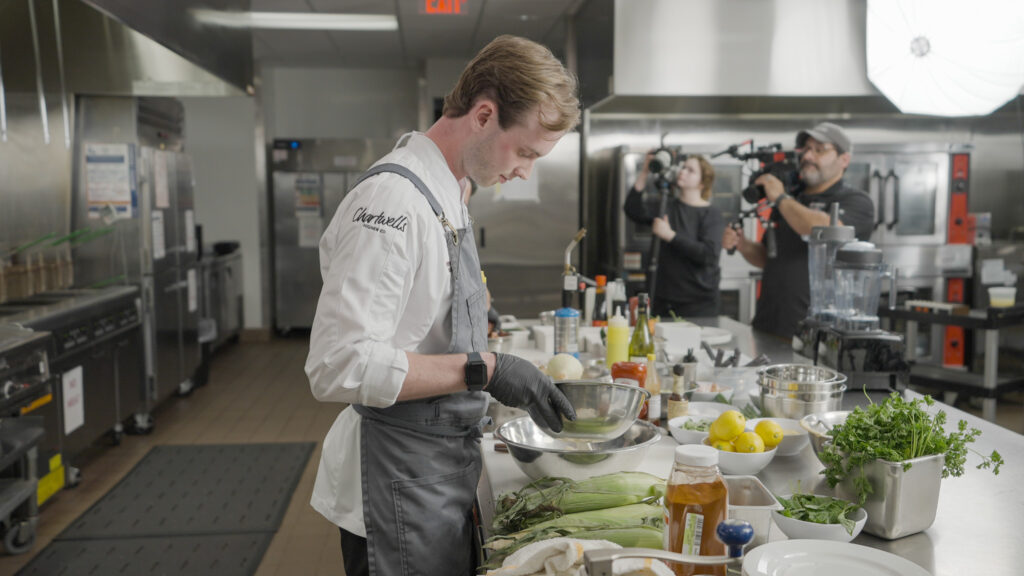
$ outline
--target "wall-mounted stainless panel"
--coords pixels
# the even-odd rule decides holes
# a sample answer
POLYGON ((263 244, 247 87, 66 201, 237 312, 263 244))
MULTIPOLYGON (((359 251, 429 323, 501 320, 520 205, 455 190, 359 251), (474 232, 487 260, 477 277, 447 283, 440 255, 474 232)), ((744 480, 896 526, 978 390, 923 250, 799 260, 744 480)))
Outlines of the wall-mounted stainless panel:
POLYGON ((787 96, 872 95, 878 93, 867 79, 865 48, 866 5, 863 0, 690 0, 616 0, 615 11, 613 93, 617 95, 783 95, 787 96))
MULTIPOLYGON (((503 185, 479 189, 469 202, 482 267, 486 275, 494 306, 500 313, 534 318, 539 312, 560 307, 560 293, 565 249, 579 228, 579 180, 580 134, 573 132, 564 136, 548 155, 536 161, 531 175, 526 181, 516 180, 503 185)), ((572 257, 572 265, 579 266, 581 248, 572 257)), ((584 242, 593 240, 597 230, 589 230, 584 242)))

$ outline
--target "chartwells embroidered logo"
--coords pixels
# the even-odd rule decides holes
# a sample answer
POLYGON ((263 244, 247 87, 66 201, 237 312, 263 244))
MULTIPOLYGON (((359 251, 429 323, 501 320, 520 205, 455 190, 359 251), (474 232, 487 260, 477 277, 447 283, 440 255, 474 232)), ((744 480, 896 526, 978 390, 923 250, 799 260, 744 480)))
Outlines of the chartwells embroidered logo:
POLYGON ((383 211, 377 214, 369 212, 364 208, 360 207, 356 211, 353 217, 352 221, 362 223, 365 227, 380 232, 384 232, 374 226, 386 226, 401 232, 406 230, 408 223, 408 217, 404 216, 387 216, 383 211))

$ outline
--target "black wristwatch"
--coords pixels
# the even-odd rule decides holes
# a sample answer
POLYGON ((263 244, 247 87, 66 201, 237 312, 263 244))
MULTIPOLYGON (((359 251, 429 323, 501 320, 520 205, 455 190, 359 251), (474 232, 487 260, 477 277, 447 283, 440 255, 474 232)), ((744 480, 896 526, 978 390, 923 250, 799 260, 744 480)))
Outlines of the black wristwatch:
POLYGON ((487 383, 487 366, 479 352, 469 352, 468 359, 465 369, 465 383, 469 391, 479 391, 483 390, 487 383))

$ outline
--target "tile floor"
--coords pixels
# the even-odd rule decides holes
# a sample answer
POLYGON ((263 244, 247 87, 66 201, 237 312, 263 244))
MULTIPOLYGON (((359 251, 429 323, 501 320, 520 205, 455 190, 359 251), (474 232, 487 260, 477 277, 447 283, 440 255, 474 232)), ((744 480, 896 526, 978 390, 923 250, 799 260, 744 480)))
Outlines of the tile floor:
MULTIPOLYGON (((272 541, 257 572, 257 576, 342 575, 337 530, 308 506, 320 452, 320 444, 340 408, 336 405, 318 403, 311 396, 302 368, 309 345, 304 337, 276 338, 268 343, 244 343, 228 346, 217 353, 212 362, 209 384, 184 398, 172 398, 156 411, 154 432, 146 436, 125 436, 122 444, 115 448, 99 448, 82 467, 82 482, 78 487, 60 492, 42 509, 37 541, 32 551, 18 556, 0 555, 0 575, 14 574, 69 524, 118 482, 153 446, 163 444, 250 443, 285 441, 314 441, 318 443, 295 492, 280 529, 272 541)), ((1024 393, 1013 393, 1000 400, 997 419, 999 425, 1024 433, 1024 393)), ((960 400, 958 407, 980 415, 968 400, 960 400)))

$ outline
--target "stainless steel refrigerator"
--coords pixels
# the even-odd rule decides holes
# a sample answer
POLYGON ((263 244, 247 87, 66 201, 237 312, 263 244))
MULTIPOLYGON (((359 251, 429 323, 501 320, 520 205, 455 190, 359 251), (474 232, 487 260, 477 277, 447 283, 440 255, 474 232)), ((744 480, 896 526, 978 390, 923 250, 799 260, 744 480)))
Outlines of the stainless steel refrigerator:
POLYGON ((109 284, 136 284, 141 288, 146 380, 140 393, 142 406, 133 424, 144 430, 151 425, 150 411, 173 393, 186 393, 193 387, 193 375, 201 360, 198 339, 199 298, 198 248, 195 234, 194 181, 184 139, 184 109, 177 99, 82 96, 76 102, 76 133, 72 204, 72 229, 92 228, 92 238, 80 244, 74 252, 75 286, 85 287, 109 284))
POLYGON ((319 264, 319 240, 344 196, 359 176, 377 160, 393 148, 394 141, 381 139, 318 139, 288 140, 283 139, 272 142, 269 152, 273 206, 274 282, 274 328, 284 332, 294 329, 311 328, 322 285, 319 264))

